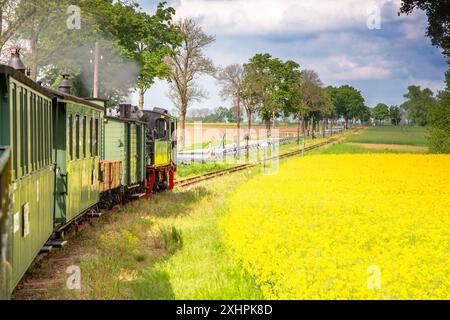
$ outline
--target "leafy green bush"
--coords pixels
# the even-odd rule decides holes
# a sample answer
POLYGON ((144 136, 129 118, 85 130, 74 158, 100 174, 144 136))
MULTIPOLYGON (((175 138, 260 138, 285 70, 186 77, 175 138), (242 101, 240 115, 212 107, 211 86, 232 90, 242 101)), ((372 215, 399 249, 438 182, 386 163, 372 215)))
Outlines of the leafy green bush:
POLYGON ((439 102, 434 105, 433 106, 430 111, 429 118, 429 125, 428 132, 429 130, 428 140, 431 151, 437 153, 450 153, 450 91, 446 91, 441 93, 439 98, 439 102))
POLYGON ((172 253, 183 246, 183 243, 182 232, 176 228, 172 226, 171 228, 161 228, 161 234, 163 238, 164 243, 164 247, 168 252, 172 253))

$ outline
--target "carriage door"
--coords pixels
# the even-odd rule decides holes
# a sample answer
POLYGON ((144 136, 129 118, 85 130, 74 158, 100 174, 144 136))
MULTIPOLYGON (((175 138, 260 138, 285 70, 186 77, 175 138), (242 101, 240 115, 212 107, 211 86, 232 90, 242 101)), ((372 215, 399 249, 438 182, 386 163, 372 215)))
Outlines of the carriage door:
MULTIPOLYGON (((68 179, 66 161, 68 149, 71 157, 73 148, 67 145, 67 135, 71 136, 73 124, 72 115, 67 116, 66 104, 61 103, 57 103, 57 107, 53 109, 55 122, 54 131, 54 155, 56 164, 55 177, 55 204, 54 208, 55 224, 57 225, 65 223, 66 219, 67 200, 68 190, 68 179)), ((74 140, 69 138, 71 143, 74 140)))

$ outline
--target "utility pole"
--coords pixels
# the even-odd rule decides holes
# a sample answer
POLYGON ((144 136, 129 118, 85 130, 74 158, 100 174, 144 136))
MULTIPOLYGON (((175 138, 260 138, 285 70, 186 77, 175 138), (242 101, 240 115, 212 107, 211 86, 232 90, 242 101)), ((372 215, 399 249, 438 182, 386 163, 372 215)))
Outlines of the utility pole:
POLYGON ((99 42, 96 42, 95 44, 94 57, 94 73, 93 92, 93 98, 98 98, 99 96, 99 70, 100 50, 100 46, 99 42))
POLYGON ((237 95, 237 117, 237 151, 236 156, 237 154, 237 159, 240 159, 240 116, 241 118, 240 109, 240 89, 238 89, 236 93, 237 95))

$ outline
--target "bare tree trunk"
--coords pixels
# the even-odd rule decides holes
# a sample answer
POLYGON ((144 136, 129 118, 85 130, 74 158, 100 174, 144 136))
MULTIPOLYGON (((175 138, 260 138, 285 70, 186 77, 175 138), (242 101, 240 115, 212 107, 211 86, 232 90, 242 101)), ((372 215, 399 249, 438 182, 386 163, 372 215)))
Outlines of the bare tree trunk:
POLYGON ((2 52, 3 48, 4 44, 5 46, 6 39, 4 39, 3 32, 3 25, 4 27, 3 18, 3 10, 1 5, 0 7, 0 52, 2 52))
POLYGON ((95 42, 94 57, 94 71, 93 90, 93 98, 99 98, 99 85, 100 87, 99 78, 99 73, 100 53, 100 46, 99 42, 95 42))
POLYGON ((266 121, 266 125, 267 139, 269 140, 271 136, 271 121, 269 120, 266 121))
POLYGON ((236 152, 237 159, 240 159, 240 120, 241 116, 240 109, 240 92, 238 89, 237 96, 237 100, 236 111, 237 117, 237 154, 236 152))
POLYGON ((31 55, 30 72, 30 76, 33 81, 37 81, 38 71, 38 59, 37 55, 38 55, 37 49, 38 41, 38 31, 34 30, 31 37, 30 42, 31 55))
POLYGON ((323 119, 323 130, 322 128, 323 132, 323 137, 327 136, 326 135, 327 121, 327 119, 323 119))
POLYGON ((306 141, 306 128, 305 117, 306 116, 302 115, 302 134, 303 138, 302 147, 302 157, 304 156, 304 152, 306 141))
POLYGON ((181 127, 179 131, 179 142, 178 142, 181 147, 181 150, 185 148, 185 126, 187 110, 187 103, 183 102, 182 103, 180 113, 180 121, 181 127))
POLYGON ((143 110, 144 106, 145 94, 146 90, 142 88, 139 88, 138 106, 139 111, 140 110, 143 110))
POLYGON ((246 156, 247 160, 249 156, 249 141, 251 137, 251 131, 252 117, 250 113, 247 113, 248 119, 247 135, 246 142, 246 156))
POLYGON ((315 129, 315 121, 314 117, 311 117, 311 138, 314 139, 315 137, 314 133, 315 129))
MULTIPOLYGON (((275 111, 273 111, 272 114, 272 127, 274 131, 275 129, 275 111)), ((273 134, 271 134, 272 138, 272 149, 275 150, 275 136, 274 138, 273 134)))
POLYGON ((302 115, 299 114, 298 117, 298 121, 297 136, 297 143, 299 146, 300 142, 300 138, 301 124, 303 121, 302 115))
POLYGON ((273 111, 272 114, 272 128, 275 129, 275 111, 273 111))

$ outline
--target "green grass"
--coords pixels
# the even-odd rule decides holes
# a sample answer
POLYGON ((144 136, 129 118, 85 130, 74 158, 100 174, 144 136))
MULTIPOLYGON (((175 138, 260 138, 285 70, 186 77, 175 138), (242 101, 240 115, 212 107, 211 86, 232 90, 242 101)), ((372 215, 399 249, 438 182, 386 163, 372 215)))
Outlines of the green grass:
POLYGON ((362 134, 353 136, 348 139, 348 142, 364 143, 385 144, 412 145, 413 146, 427 146, 426 133, 426 127, 396 126, 377 126, 367 128, 362 134))
MULTIPOLYGON (((209 147, 210 141, 205 141, 207 142, 197 143, 193 144, 184 148, 182 151, 188 151, 198 149, 205 149, 209 147)), ((211 144, 213 148, 216 148, 222 145, 222 141, 211 141, 211 144)), ((225 145, 234 143, 230 140, 226 140, 225 143, 225 145)))
POLYGON ((342 141, 329 146, 322 147, 309 153, 310 155, 319 154, 334 154, 357 153, 422 153, 427 152, 420 150, 416 151, 410 150, 396 150, 384 148, 369 149, 359 145, 353 145, 352 143, 384 144, 401 145, 416 147, 427 146, 425 137, 426 129, 421 127, 379 126, 381 127, 370 127, 358 134, 349 135, 346 139, 342 141))
POLYGON ((210 172, 217 171, 228 168, 235 165, 232 163, 218 163, 220 162, 214 163, 196 163, 194 162, 190 164, 181 164, 177 166, 177 170, 175 176, 177 179, 186 178, 206 173, 210 172))
POLYGON ((362 153, 409 153, 411 152, 395 150, 387 149, 367 149, 363 147, 352 145, 345 142, 347 141, 343 141, 338 143, 315 150, 309 153, 309 155, 320 154, 339 154, 362 153))
POLYGON ((238 186, 252 177, 253 173, 248 171, 210 181, 193 189, 158 194, 153 200, 133 202, 110 214, 106 214, 94 225, 87 224, 83 230, 70 240, 69 245, 59 252, 52 255, 34 276, 44 279, 57 280, 57 285, 48 286, 42 296, 33 298, 53 299, 263 299, 262 294, 252 278, 247 274, 222 241, 222 235, 218 224, 221 219, 229 213, 226 199, 238 186), (70 265, 76 265, 81 268, 82 290, 66 290, 67 275, 64 270, 70 265))

